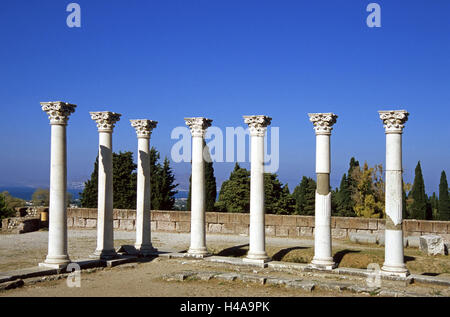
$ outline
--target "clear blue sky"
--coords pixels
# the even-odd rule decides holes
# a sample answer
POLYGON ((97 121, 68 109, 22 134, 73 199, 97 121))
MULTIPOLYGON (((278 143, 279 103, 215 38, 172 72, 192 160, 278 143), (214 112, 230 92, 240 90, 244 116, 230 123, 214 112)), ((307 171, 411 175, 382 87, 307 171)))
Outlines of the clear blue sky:
MULTIPOLYGON (((169 138, 172 128, 183 125, 185 116, 207 116, 219 127, 244 126, 242 114, 265 114, 273 117, 272 125, 280 127, 280 180, 293 188, 303 175, 314 176, 315 136, 307 112, 335 112, 339 117, 332 136, 332 185, 337 187, 351 156, 370 164, 385 163, 385 133, 376 110, 406 109, 411 113, 404 132, 404 161, 405 181, 412 182, 417 161, 421 159, 427 192, 437 191, 441 170, 450 171, 450 0, 377 1, 381 6, 382 28, 366 27, 366 6, 372 1, 346 0, 311 1, 291 0, 165 0, 155 1, 133 0, 78 0, 82 10, 82 27, 78 29, 66 27, 66 5, 72 1, 53 0, 1 0, 0 5, 0 185, 48 185, 49 173, 50 129, 46 115, 41 110, 38 102, 60 100, 77 104, 76 113, 71 116, 68 128, 68 181, 83 181, 90 175, 97 152, 98 133, 87 112, 101 110, 115 111, 124 114, 114 133, 114 151, 136 151, 136 135, 127 120, 146 117, 160 122, 152 137, 152 144, 165 156, 175 142, 169 138)), ((186 187, 190 171, 187 164, 173 164, 178 181, 186 187)), ((214 164, 219 184, 229 176, 233 163, 214 164)))

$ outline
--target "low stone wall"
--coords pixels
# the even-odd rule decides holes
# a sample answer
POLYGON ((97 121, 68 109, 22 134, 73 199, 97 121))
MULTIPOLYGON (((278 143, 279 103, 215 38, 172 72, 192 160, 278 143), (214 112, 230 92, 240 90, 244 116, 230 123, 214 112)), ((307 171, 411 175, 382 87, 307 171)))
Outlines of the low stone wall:
MULTIPOLYGON (((314 231, 314 216, 280 215, 267 214, 266 219, 266 235, 277 237, 313 237, 314 231)), ((384 234, 385 224, 385 219, 332 217, 332 236, 336 239, 347 239, 351 233, 384 234)), ((249 214, 206 212, 206 233, 249 235, 249 214)), ((190 232, 190 212, 182 211, 151 211, 151 231, 177 232, 184 233, 190 232)), ((442 221, 404 220, 403 224, 404 236, 418 236, 426 234, 438 234, 450 242, 450 222, 442 221)), ((68 228, 95 228, 97 224, 97 209, 74 208, 68 210, 68 228)), ((114 229, 131 231, 135 230, 136 210, 114 210, 113 214, 114 224, 114 229)))

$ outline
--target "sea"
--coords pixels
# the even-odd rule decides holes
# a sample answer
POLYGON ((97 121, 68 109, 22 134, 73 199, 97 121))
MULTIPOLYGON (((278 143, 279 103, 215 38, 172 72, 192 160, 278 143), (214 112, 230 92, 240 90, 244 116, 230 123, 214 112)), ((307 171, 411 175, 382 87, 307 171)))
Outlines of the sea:
MULTIPOLYGON (((30 200, 32 199, 32 195, 36 190, 38 188, 30 187, 9 187, 5 186, 7 187, 0 187, 0 193, 6 191, 8 191, 11 195, 11 196, 19 198, 26 200, 30 200)), ((68 192, 72 194, 73 199, 79 199, 82 189, 68 189, 68 192)), ((188 192, 186 191, 179 191, 175 196, 175 198, 187 198, 188 196, 188 192)))

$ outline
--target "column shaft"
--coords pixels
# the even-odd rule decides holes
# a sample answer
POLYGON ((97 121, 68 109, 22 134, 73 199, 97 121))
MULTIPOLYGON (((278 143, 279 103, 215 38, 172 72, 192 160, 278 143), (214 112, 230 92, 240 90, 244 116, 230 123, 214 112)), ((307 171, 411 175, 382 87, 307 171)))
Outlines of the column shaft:
POLYGON ((98 211, 97 234, 97 248, 94 254, 94 257, 108 258, 109 257, 115 256, 113 232, 113 174, 112 151, 112 131, 99 131, 99 148, 98 171, 98 211))
POLYGON ((138 137, 138 154, 137 187, 137 199, 136 222, 136 242, 135 247, 142 253, 154 252, 155 251, 151 243, 151 221, 150 217, 151 201, 150 174, 150 166, 149 147, 150 139, 145 137, 138 137))
POLYGON ((250 259, 267 259, 268 257, 265 250, 265 210, 264 201, 265 203, 264 194, 264 136, 252 135, 251 138, 251 167, 250 190, 250 240, 249 251, 247 257, 250 259))
POLYGON ((67 252, 67 204, 66 194, 67 188, 66 144, 66 125, 51 124, 51 158, 50 181, 50 194, 49 217, 49 229, 48 254, 45 263, 50 264, 58 264, 70 262, 67 252))
POLYGON ((191 243, 189 253, 194 254, 207 254, 205 226, 205 177, 203 151, 203 136, 192 136, 192 165, 191 188, 191 243))

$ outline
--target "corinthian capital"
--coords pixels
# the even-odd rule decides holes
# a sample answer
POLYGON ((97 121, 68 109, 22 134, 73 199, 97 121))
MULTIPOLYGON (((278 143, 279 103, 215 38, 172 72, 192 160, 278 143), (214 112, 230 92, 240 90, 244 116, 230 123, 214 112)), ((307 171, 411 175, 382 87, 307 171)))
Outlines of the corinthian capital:
POLYGON ((156 128, 158 122, 156 121, 145 119, 138 119, 136 120, 130 120, 131 124, 131 126, 135 128, 137 135, 138 138, 150 138, 153 129, 156 128))
POLYGON ((201 117, 194 117, 192 118, 186 118, 184 119, 186 124, 190 129, 193 137, 204 137, 207 128, 211 126, 212 120, 210 119, 205 118, 201 117))
POLYGON ((68 120, 70 115, 75 111, 76 105, 58 101, 54 102, 41 102, 41 107, 43 111, 47 113, 51 124, 60 125, 67 125, 68 120))
POLYGON ((388 111, 378 111, 380 116, 380 119, 384 121, 383 122, 386 133, 402 133, 404 126, 404 125, 408 119, 409 113, 405 110, 390 110, 388 111))
POLYGON ((330 113, 311 113, 307 115, 310 117, 310 121, 313 123, 315 132, 316 132, 316 135, 330 135, 333 128, 332 127, 336 122, 338 117, 336 114, 330 113))
POLYGON ((271 123, 272 118, 268 116, 262 115, 253 115, 249 116, 243 116, 244 118, 244 122, 249 125, 250 135, 255 136, 265 136, 265 135, 267 128, 271 123))
POLYGON ((116 122, 120 121, 121 114, 116 113, 107 111, 103 111, 105 112, 90 112, 91 118, 92 120, 96 121, 98 130, 100 132, 112 132, 114 128, 116 122))

